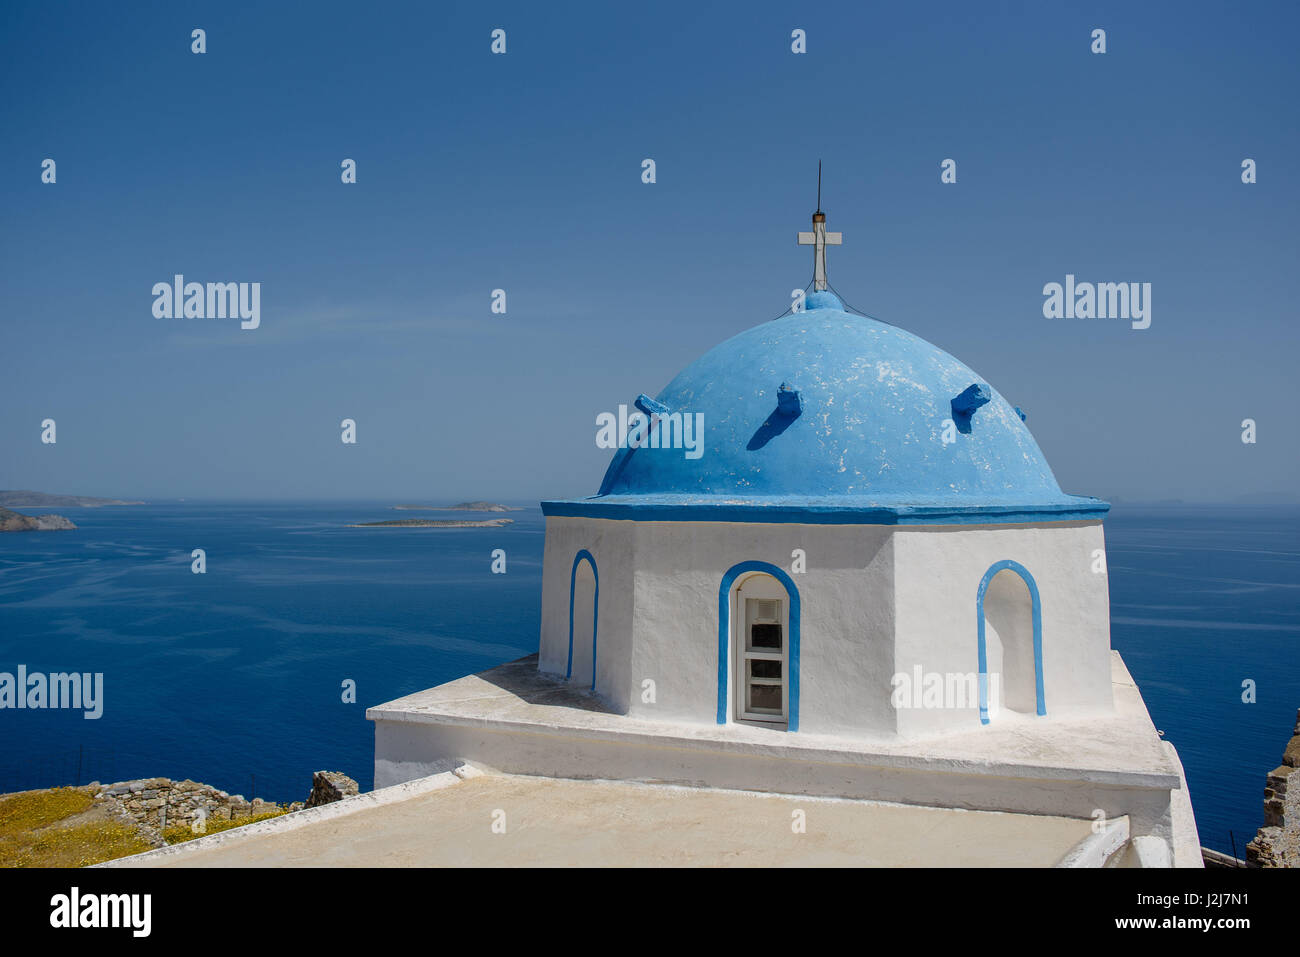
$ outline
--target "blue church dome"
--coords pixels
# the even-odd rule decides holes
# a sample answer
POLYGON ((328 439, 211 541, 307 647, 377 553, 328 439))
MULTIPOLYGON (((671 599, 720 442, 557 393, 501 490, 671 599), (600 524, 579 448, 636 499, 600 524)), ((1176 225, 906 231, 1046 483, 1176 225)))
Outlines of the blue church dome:
POLYGON ((804 310, 747 330, 716 346, 682 371, 653 399, 642 395, 636 407, 657 419, 641 446, 618 449, 595 498, 547 504, 547 514, 591 514, 735 520, 813 521, 1003 521, 1097 517, 1109 508, 1102 501, 1064 494, 1018 410, 958 359, 903 329, 847 312, 833 293, 816 291, 807 297, 804 310), (702 426, 702 435, 681 432, 682 419, 702 426))

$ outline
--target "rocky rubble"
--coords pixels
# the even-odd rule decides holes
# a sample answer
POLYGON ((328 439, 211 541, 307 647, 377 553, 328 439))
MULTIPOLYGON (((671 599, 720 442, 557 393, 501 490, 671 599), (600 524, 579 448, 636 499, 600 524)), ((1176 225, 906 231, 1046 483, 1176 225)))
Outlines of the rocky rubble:
POLYGON ((201 815, 206 821, 231 820, 285 810, 300 810, 304 805, 299 801, 284 807, 257 797, 250 801, 242 795, 232 795, 214 787, 189 780, 175 781, 165 778, 148 778, 103 785, 96 783, 95 802, 123 821, 133 824, 141 834, 155 846, 163 846, 162 829, 180 824, 192 826, 201 815))
POLYGON ((1254 866, 1271 868, 1284 867, 1300 868, 1300 711, 1294 733, 1285 749, 1282 765, 1270 772, 1266 779, 1264 809, 1265 824, 1246 848, 1247 863, 1254 866))
POLYGON ((359 786, 356 781, 339 772, 319 771, 313 775, 313 787, 305 803, 305 807, 309 808, 338 801, 359 794, 359 786))
POLYGON ((294 811, 335 802, 359 794, 359 785, 355 780, 339 772, 319 771, 313 775, 312 789, 305 801, 282 805, 256 798, 250 801, 240 794, 233 795, 212 786, 188 780, 176 781, 161 777, 131 780, 109 784, 94 783, 90 786, 96 789, 94 801, 120 820, 132 826, 153 846, 164 846, 162 829, 181 825, 192 826, 200 816, 206 821, 236 820, 279 811, 294 811))

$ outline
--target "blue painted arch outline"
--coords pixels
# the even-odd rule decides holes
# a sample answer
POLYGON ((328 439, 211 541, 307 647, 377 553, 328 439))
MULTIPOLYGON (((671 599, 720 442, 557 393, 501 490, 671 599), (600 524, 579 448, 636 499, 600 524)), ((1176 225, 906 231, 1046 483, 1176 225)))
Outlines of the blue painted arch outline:
POLYGON ((978 663, 979 675, 979 710, 981 724, 989 724, 989 713, 986 634, 986 622, 984 612, 984 601, 989 584, 995 575, 1004 570, 1011 570, 1020 576, 1027 586, 1031 599, 1034 667, 1035 671, 1036 713, 1040 716, 1046 715, 1042 651, 1041 601, 1036 583, 1030 572, 1022 565, 1012 560, 1001 560, 990 566, 981 580, 977 592, 978 663))
POLYGON ((568 653, 566 669, 566 680, 572 677, 574 623, 576 576, 580 563, 585 560, 591 567, 595 583, 592 612, 592 674, 591 689, 595 690, 596 678, 597 635, 599 600, 599 576, 596 562, 591 552, 585 548, 579 550, 575 556, 571 570, 568 639, 568 653))
POLYGON ((799 591, 790 576, 781 568, 766 562, 752 560, 739 563, 725 573, 720 584, 718 598, 719 627, 718 634, 718 682, 717 723, 724 726, 728 721, 727 705, 730 675, 731 603, 732 586, 740 576, 752 573, 763 573, 777 579, 784 588, 789 598, 789 677, 788 696, 789 710, 787 730, 796 733, 799 723, 800 648, 800 629, 801 607, 799 591))

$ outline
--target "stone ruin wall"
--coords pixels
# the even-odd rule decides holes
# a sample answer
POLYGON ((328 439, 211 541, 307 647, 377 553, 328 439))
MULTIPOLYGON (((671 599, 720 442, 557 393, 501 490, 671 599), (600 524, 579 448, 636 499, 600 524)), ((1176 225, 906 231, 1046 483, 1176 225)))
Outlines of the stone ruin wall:
POLYGON ((147 778, 96 786, 95 804, 105 808, 116 817, 131 825, 154 846, 163 846, 162 828, 182 825, 192 827, 200 816, 209 821, 228 821, 281 811, 292 811, 334 802, 360 793, 357 782, 338 772, 320 771, 313 776, 313 787, 306 801, 282 805, 256 798, 249 800, 238 794, 233 795, 212 786, 188 780, 176 781, 166 778, 147 778))
POLYGON ((1264 810, 1265 824, 1246 848, 1247 866, 1272 868, 1281 867, 1300 867, 1300 711, 1293 736, 1285 749, 1282 764, 1267 775, 1265 790, 1264 810))

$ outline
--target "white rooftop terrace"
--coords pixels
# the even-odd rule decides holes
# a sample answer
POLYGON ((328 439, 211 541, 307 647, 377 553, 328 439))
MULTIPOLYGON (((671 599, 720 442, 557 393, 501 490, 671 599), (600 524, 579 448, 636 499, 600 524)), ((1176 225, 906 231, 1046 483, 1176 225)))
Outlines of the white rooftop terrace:
POLYGON ((741 724, 686 724, 618 714, 599 698, 538 670, 534 655, 368 709, 367 716, 376 723, 376 786, 383 787, 445 771, 463 763, 508 773, 570 779, 597 779, 850 799, 882 803, 1080 819, 1129 817, 1136 835, 1164 840, 1178 866, 1200 866, 1199 843, 1181 765, 1173 746, 1162 741, 1119 654, 1111 652, 1113 711, 1084 717, 1047 719, 1006 713, 990 725, 922 738, 856 738, 823 736, 741 724))
POLYGON ((464 768, 417 781, 103 865, 125 867, 739 866, 878 866, 1039 866, 1097 864, 1127 836, 1127 821, 1113 822, 1109 834, 1093 835, 1090 820, 902 806, 870 802, 604 781, 581 781, 486 773, 464 768), (493 832, 499 811, 505 811, 505 833, 493 832), (792 827, 797 811, 803 812, 804 832, 792 827))
POLYGON ((1156 835, 1173 850, 1164 865, 1200 866, 1199 843, 1180 763, 1172 747, 1161 741, 1122 660, 1112 654, 1115 713, 1076 721, 1011 720, 927 739, 849 740, 743 726, 698 726, 643 721, 610 712, 601 700, 537 672, 535 655, 373 708, 367 713, 377 724, 376 791, 113 863, 104 866, 881 866, 1099 866, 1108 863, 1160 865, 1161 853, 1136 855, 1131 846, 1156 835), (505 811, 505 834, 491 829, 497 810, 505 811), (793 829, 795 811, 804 811, 806 831, 793 829), (1105 827, 1093 829, 1095 811, 1105 814, 1105 827))

